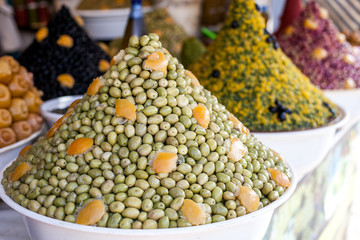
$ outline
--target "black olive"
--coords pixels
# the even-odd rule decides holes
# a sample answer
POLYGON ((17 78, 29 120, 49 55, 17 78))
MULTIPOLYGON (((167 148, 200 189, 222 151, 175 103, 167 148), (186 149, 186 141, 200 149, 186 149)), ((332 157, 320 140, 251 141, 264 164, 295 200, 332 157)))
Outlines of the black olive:
POLYGON ((279 44, 275 41, 274 40, 273 45, 274 49, 278 49, 279 48, 279 44))
POLYGON ((239 23, 235 20, 233 20, 231 24, 231 27, 234 28, 238 28, 239 27, 239 23))
POLYGON ((220 71, 218 70, 213 70, 212 74, 210 75, 215 78, 219 78, 220 76, 220 71))
POLYGON ((285 112, 280 112, 278 115, 279 120, 281 121, 285 121, 286 119, 286 117, 285 112))

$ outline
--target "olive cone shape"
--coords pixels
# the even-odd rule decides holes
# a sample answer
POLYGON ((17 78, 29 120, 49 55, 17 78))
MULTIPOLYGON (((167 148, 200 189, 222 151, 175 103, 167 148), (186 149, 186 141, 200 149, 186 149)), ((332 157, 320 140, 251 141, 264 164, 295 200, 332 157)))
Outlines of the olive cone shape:
POLYGON ((207 90, 198 83, 197 79, 163 48, 156 34, 152 33, 139 38, 134 36, 130 38, 128 47, 113 58, 111 68, 102 76, 95 79, 80 102, 73 104, 65 115, 56 122, 45 137, 41 137, 28 151, 19 157, 5 172, 2 181, 7 193, 14 201, 31 210, 50 217, 70 222, 87 223, 102 227, 125 228, 160 228, 181 227, 218 222, 242 216, 265 206, 278 199, 291 184, 292 174, 285 161, 259 141, 207 90), (105 207, 93 213, 94 205, 82 208, 97 199, 102 200, 105 207), (85 209, 81 214, 81 220, 76 219, 80 210, 85 209), (23 161, 27 164, 16 169, 23 161))
POLYGON ((360 87, 360 52, 358 48, 352 46, 346 39, 345 35, 342 34, 333 23, 330 18, 327 10, 318 6, 315 1, 310 1, 298 17, 293 22, 289 27, 285 29, 279 37, 279 43, 286 53, 298 67, 310 78, 313 83, 322 89, 351 89, 360 87))
POLYGON ((102 74, 108 69, 110 58, 99 46, 99 45, 90 38, 87 33, 71 14, 68 8, 67 9, 64 5, 47 26, 39 29, 33 42, 22 54, 20 58, 20 63, 25 66, 28 70, 34 74, 34 83, 36 87, 44 92, 43 99, 46 100, 67 95, 75 95, 84 93, 93 78, 102 74))
POLYGON ((207 88, 237 117, 252 131, 276 131, 301 129, 317 127, 326 123, 337 114, 337 107, 328 100, 292 62, 279 48, 274 36, 270 35, 266 28, 265 22, 254 0, 234 0, 229 10, 228 15, 220 32, 205 54, 194 64, 190 66, 190 70, 197 76, 200 82, 207 88))

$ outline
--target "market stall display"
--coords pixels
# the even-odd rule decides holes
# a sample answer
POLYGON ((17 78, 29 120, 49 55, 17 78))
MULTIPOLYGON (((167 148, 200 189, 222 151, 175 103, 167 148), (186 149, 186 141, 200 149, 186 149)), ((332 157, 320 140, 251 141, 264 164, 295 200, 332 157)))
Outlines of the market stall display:
POLYGON ((30 73, 13 58, 9 56, 0 57, 0 149, 13 144, 29 137, 40 129, 42 125, 42 118, 39 114, 39 109, 42 102, 41 97, 42 93, 35 88, 34 86, 32 73, 30 73))
POLYGON ((338 114, 338 108, 329 100, 310 81, 291 61, 281 50, 275 38, 266 30, 264 20, 261 16, 260 10, 254 1, 242 0, 234 0, 231 6, 226 20, 217 37, 207 51, 197 63, 189 67, 199 79, 202 84, 217 96, 222 103, 252 131, 282 131, 306 129, 317 127, 326 124, 338 114))
POLYGON ((257 140, 241 122, 235 117, 207 90, 200 85, 197 78, 163 48, 156 34, 152 33, 139 38, 134 36, 130 38, 129 47, 119 52, 111 61, 112 67, 102 76, 95 78, 88 88, 82 100, 71 105, 62 118, 55 122, 46 135, 20 156, 5 170, 2 184, 7 194, 16 203, 38 214, 72 223, 102 227, 144 229, 185 227, 229 221, 254 213, 253 219, 258 211, 265 210, 280 201, 296 183, 293 177, 294 172, 280 156, 257 140))
POLYGON ((20 59, 20 61, 28 70, 34 74, 34 82, 36 87, 44 92, 43 99, 47 100, 59 96, 80 94, 84 92, 90 83, 91 79, 103 73, 110 67, 109 58, 105 52, 92 40, 88 36, 85 31, 81 28, 73 18, 67 8, 63 7, 57 14, 47 27, 41 29, 36 33, 36 37, 32 44, 25 50, 20 59))
POLYGON ((183 44, 181 52, 181 58, 180 56, 181 62, 185 68, 187 68, 198 60, 205 51, 206 53, 206 48, 202 42, 195 37, 190 37, 183 42, 183 44))
POLYGON ((347 42, 345 37, 330 20, 326 9, 319 7, 314 1, 310 1, 301 14, 283 33, 279 38, 279 43, 283 50, 304 73, 310 78, 313 83, 322 89, 352 89, 360 87, 360 50, 351 46, 350 42, 347 42))
MULTIPOLYGON (((146 29, 150 32, 154 32, 160 36, 162 40, 163 47, 167 49, 171 52, 173 56, 178 58, 182 63, 185 67, 189 65, 201 55, 205 51, 205 47, 198 39, 194 37, 190 37, 180 25, 176 23, 174 19, 171 16, 166 8, 159 8, 145 14, 144 18, 145 18, 146 29)), ((121 49, 122 39, 117 37, 108 44, 109 54, 110 56, 114 56, 121 49)))
POLYGON ((280 20, 280 24, 274 35, 278 36, 278 34, 279 34, 285 30, 301 13, 302 9, 302 1, 300 0, 286 0, 282 14, 279 20, 280 20))
POLYGON ((166 8, 159 8, 145 14, 144 19, 145 17, 145 22, 148 32, 152 32, 157 34, 161 37, 163 46, 165 48, 173 55, 179 59, 183 42, 189 37, 188 35, 182 27, 182 26, 176 23, 166 8))

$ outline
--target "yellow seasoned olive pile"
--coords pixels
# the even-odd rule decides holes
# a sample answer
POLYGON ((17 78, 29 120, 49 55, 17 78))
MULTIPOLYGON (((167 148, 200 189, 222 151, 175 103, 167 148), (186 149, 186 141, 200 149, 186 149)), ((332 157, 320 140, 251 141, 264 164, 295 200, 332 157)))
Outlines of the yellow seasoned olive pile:
POLYGON ((252 131, 272 131, 295 130, 318 127, 327 123, 338 114, 337 106, 329 101, 319 89, 312 85, 310 81, 286 56, 279 47, 274 36, 270 35, 266 28, 265 22, 261 15, 260 9, 253 0, 234 0, 230 7, 228 15, 220 32, 206 53, 194 64, 190 68, 199 79, 202 84, 218 97, 222 103, 252 131))
POLYGON ((122 50, 113 58, 111 67, 104 75, 93 80, 82 100, 76 102, 69 107, 66 114, 53 125, 45 137, 40 138, 34 146, 24 150, 18 158, 5 172, 2 181, 7 193, 15 202, 39 214, 64 221, 102 227, 144 229, 184 227, 218 222, 242 216, 266 206, 280 197, 291 184, 292 174, 286 163, 276 154, 251 135, 248 129, 219 103, 217 99, 201 86, 194 75, 186 69, 163 48, 156 34, 152 33, 141 37, 130 37, 128 49, 122 50))

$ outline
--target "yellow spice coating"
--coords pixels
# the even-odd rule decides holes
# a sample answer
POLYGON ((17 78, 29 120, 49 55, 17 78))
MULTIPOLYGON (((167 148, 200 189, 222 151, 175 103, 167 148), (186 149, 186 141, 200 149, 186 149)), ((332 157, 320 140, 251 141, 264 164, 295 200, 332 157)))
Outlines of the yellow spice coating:
POLYGON ((265 23, 253 0, 235 0, 231 5, 227 19, 217 37, 207 51, 197 63, 193 64, 190 68, 197 77, 202 85, 218 97, 223 104, 251 130, 258 131, 268 131, 291 130, 315 127, 327 123, 330 118, 336 116, 336 106, 327 99, 319 89, 312 85, 310 81, 291 61, 278 47, 275 39, 265 30, 265 23))

